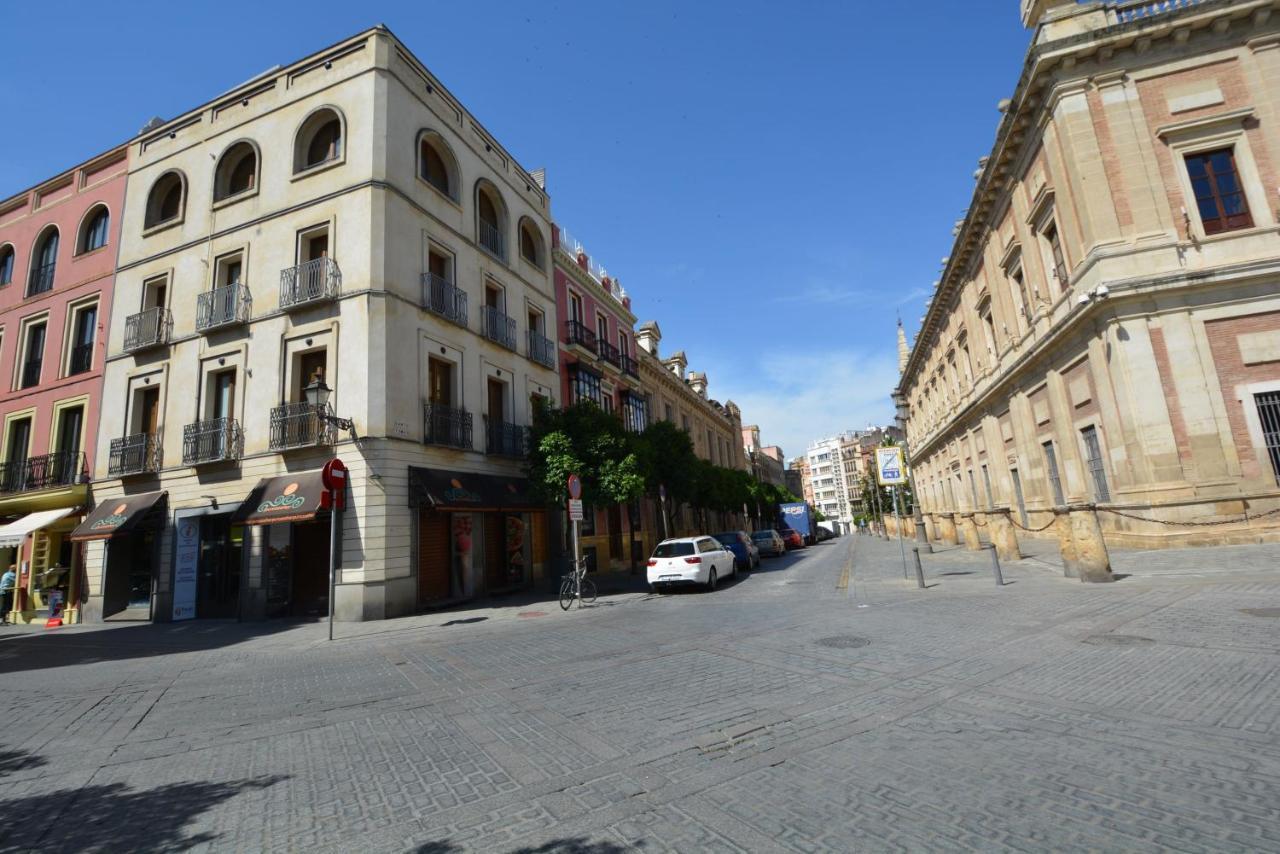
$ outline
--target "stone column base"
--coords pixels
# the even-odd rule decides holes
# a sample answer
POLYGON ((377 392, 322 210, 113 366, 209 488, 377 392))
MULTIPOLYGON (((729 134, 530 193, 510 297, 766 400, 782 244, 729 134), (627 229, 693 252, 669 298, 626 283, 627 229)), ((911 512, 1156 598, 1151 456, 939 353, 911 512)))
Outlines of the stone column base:
POLYGON ((960 527, 963 535, 964 544, 966 549, 976 551, 981 549, 981 544, 974 514, 969 512, 959 514, 961 521, 960 527))
POLYGON ((999 507, 987 514, 987 522, 992 543, 996 549, 998 557, 1001 561, 1021 560, 1021 556, 1015 529, 1011 518, 1010 509, 1006 507, 999 507))

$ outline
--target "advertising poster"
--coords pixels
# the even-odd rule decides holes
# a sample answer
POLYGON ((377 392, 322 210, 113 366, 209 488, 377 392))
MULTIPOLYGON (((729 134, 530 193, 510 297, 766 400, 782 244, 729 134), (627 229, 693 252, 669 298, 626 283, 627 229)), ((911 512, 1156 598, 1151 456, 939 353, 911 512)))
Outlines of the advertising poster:
POLYGON ((199 552, 199 517, 189 517, 178 521, 176 536, 176 556, 174 572, 173 607, 173 621, 186 620, 195 618, 197 587, 197 579, 199 552))

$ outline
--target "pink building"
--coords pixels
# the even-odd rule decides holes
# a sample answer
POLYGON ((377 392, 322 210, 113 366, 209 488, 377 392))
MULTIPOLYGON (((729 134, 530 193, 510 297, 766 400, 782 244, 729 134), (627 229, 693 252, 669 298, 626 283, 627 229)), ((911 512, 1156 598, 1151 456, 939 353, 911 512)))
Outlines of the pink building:
MULTIPOLYGON (((635 316, 631 311, 631 301, 616 279, 611 278, 562 227, 552 225, 555 297, 561 328, 558 332, 561 398, 565 407, 587 400, 620 417, 628 430, 642 432, 648 424, 648 402, 641 389, 639 365, 636 359, 635 316)), ((641 536, 638 513, 618 506, 593 509, 581 527, 583 551, 600 570, 627 568, 635 558, 623 544, 631 539, 633 523, 636 543, 641 536)))
POLYGON ((60 615, 69 623, 79 618, 80 547, 68 538, 90 505, 89 474, 93 469, 105 354, 104 332, 109 314, 127 167, 127 147, 116 148, 0 203, 0 418, 0 571, 14 567, 17 577, 8 617, 29 623, 60 615))

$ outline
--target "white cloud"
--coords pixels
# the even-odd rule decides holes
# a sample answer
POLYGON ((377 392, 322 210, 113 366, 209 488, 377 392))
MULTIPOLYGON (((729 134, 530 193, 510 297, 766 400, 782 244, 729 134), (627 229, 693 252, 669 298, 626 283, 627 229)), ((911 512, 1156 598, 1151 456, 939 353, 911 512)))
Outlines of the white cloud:
POLYGON ((741 408, 744 424, 759 424, 763 443, 781 445, 788 458, 801 454, 812 441, 849 430, 865 428, 869 424, 884 425, 892 422, 893 408, 890 395, 898 380, 896 355, 891 353, 864 353, 852 350, 831 351, 826 353, 779 350, 760 355, 753 363, 749 361, 706 365, 712 396, 722 401, 731 399, 741 408))

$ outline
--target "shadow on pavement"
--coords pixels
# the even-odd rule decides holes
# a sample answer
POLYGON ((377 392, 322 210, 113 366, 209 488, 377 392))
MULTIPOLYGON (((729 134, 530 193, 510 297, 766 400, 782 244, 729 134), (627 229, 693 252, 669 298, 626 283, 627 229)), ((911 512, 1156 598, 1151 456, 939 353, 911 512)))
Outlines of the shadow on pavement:
POLYGON ((224 783, 177 783, 144 790, 134 789, 123 783, 95 785, 0 800, 0 854, 38 850, 61 850, 87 852, 110 852, 127 851, 154 854, 184 850, 216 842, 220 834, 205 832, 188 835, 188 826, 204 812, 246 790, 267 788, 289 777, 275 775, 224 783))
MULTIPOLYGON (((524 846, 512 850, 511 854, 623 854, 627 851, 644 848, 644 841, 634 842, 625 847, 608 841, 593 841, 585 837, 576 837, 550 841, 535 847, 524 846)), ((415 854, 455 854, 465 849, 447 840, 427 843, 415 849, 415 854)))

